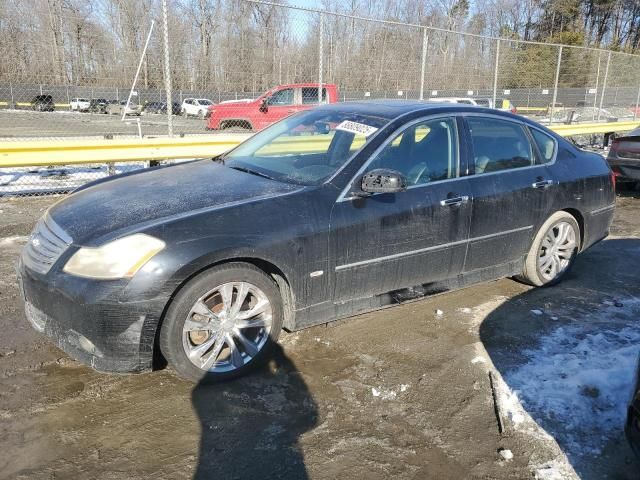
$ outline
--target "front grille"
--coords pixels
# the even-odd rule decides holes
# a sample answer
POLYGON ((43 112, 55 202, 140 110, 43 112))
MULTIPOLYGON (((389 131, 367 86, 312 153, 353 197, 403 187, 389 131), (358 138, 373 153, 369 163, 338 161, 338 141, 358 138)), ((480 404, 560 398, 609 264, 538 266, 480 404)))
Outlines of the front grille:
POLYGON ((22 252, 22 258, 25 266, 32 270, 42 274, 46 274, 66 249, 71 245, 72 241, 71 237, 54 222, 47 213, 45 216, 39 220, 22 252))

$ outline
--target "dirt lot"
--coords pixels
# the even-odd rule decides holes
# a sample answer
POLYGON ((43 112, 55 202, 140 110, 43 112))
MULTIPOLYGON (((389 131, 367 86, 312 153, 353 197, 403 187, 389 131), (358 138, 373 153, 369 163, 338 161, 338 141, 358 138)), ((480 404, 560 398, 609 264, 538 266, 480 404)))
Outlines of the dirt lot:
POLYGON ((566 281, 550 289, 533 289, 507 279, 485 284, 284 336, 282 351, 268 367, 247 378, 220 386, 194 387, 167 370, 136 376, 101 375, 73 361, 30 328, 24 317, 15 282, 14 262, 35 220, 54 198, 0 200, 0 478, 38 479, 257 478, 545 479, 640 479, 640 462, 634 459, 621 433, 625 403, 630 395, 634 364, 640 348, 640 199, 629 192, 620 197, 612 236, 580 257, 566 281), (499 434, 489 379, 489 371, 494 373, 505 424, 505 434, 499 434), (514 459, 504 461, 497 451, 509 448, 514 459))

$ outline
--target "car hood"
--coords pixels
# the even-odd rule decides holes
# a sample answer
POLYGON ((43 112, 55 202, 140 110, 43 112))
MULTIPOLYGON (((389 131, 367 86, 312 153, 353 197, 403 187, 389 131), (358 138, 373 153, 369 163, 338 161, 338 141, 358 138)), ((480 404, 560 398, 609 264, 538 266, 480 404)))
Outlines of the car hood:
POLYGON ((117 176, 106 181, 99 181, 78 191, 51 207, 48 213, 53 220, 72 237, 74 245, 92 246, 100 244, 109 239, 124 235, 139 229, 144 226, 199 211, 225 207, 248 201, 282 195, 300 189, 300 186, 278 182, 232 169, 210 160, 202 160, 117 176))

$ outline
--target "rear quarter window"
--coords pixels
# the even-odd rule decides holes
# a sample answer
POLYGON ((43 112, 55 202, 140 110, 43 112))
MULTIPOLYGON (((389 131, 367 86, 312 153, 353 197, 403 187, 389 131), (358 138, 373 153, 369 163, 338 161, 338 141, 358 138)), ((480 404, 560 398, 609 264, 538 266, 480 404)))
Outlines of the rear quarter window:
POLYGON ((556 149, 556 142, 554 138, 549 135, 539 130, 534 128, 529 129, 538 149, 540 156, 538 163, 542 163, 542 164, 550 162, 553 160, 556 149))

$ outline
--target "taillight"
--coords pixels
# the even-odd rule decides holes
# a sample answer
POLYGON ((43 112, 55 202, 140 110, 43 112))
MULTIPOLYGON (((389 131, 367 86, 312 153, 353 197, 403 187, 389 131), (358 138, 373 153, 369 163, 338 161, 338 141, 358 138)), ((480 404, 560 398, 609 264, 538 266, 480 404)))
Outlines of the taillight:
POLYGON ((616 187, 616 178, 619 174, 612 169, 610 172, 610 179, 612 187, 615 193, 616 187))
POLYGON ((611 143, 610 148, 610 152, 615 153, 616 153, 619 147, 620 141, 619 139, 615 138, 614 138, 611 143))

